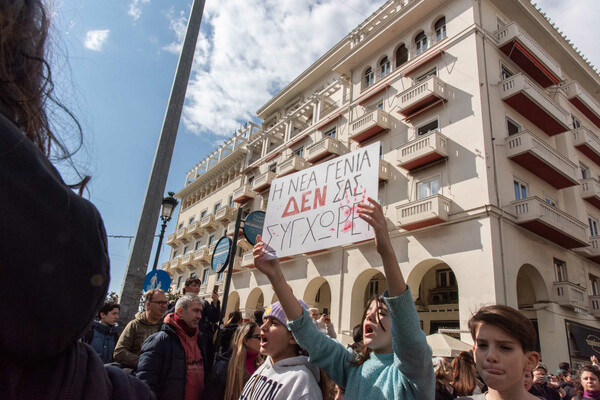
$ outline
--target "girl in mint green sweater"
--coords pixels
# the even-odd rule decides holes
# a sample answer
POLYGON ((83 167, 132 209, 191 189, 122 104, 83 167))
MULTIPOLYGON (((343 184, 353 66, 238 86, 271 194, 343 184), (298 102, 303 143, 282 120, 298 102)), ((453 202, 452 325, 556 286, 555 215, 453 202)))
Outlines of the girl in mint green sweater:
POLYGON ((374 299, 368 304, 363 317, 363 342, 365 349, 358 357, 347 351, 343 345, 318 331, 307 311, 299 304, 285 280, 277 258, 273 257, 259 236, 254 251, 254 265, 268 277, 289 320, 288 325, 299 345, 310 353, 309 361, 325 370, 337 385, 345 390, 345 399, 376 400, 380 399, 425 400, 434 399, 435 380, 432 363, 432 354, 420 325, 419 318, 410 293, 401 272, 390 240, 386 221, 381 206, 369 197, 369 204, 359 204, 358 215, 374 228, 376 248, 381 257, 386 278, 388 290, 381 299, 374 299))

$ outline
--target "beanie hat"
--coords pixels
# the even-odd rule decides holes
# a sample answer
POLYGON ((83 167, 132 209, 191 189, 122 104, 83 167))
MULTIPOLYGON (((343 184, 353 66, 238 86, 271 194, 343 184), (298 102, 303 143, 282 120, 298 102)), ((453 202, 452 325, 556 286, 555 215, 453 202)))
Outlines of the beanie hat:
MULTIPOLYGON (((279 321, 285 326, 287 327, 287 318, 282 306, 281 306, 280 302, 276 302, 267 307, 263 315, 263 322, 269 317, 275 318, 279 321)), ((297 299, 298 301, 304 309, 308 309, 307 304, 303 300, 297 299)))

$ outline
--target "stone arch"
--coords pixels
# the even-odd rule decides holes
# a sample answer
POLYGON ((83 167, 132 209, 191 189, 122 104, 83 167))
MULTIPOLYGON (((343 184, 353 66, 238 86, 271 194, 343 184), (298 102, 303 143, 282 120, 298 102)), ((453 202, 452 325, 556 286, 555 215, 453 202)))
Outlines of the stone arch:
POLYGON ((236 291, 231 291, 228 297, 227 306, 227 308, 225 314, 225 319, 232 311, 241 309, 240 308, 240 297, 238 292, 236 291))
POLYGON ((534 304, 549 301, 549 293, 543 277, 536 267, 530 264, 523 264, 519 269, 516 280, 517 298, 518 308, 533 308, 534 304))
POLYGON ((350 308, 351 308, 350 323, 350 328, 352 328, 356 325, 361 323, 362 316, 365 308, 367 298, 365 298, 368 291, 370 282, 376 280, 378 283, 378 294, 382 294, 388 288, 384 276, 378 269, 370 268, 359 274, 354 283, 352 290, 350 308))
POLYGON ((331 289, 328 281, 322 277, 316 277, 309 282, 304 292, 302 299, 306 302, 309 307, 314 307, 318 308, 320 312, 324 312, 324 309, 329 310, 326 312, 330 313, 331 307, 331 289))
POLYGON ((243 316, 244 318, 248 319, 252 318, 253 314, 256 309, 260 309, 264 308, 264 294, 260 288, 254 288, 250 293, 247 298, 244 310, 242 310, 243 316))

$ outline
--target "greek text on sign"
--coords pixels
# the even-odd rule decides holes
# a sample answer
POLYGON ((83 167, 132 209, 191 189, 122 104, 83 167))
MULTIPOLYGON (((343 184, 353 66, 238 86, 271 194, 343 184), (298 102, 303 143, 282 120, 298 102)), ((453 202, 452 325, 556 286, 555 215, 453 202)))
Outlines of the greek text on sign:
POLYGON ((355 151, 293 174, 272 180, 262 237, 264 242, 273 249, 278 257, 282 257, 306 253, 373 238, 374 234, 369 225, 357 215, 357 204, 367 201, 367 197, 377 199, 379 167, 379 141, 355 151))

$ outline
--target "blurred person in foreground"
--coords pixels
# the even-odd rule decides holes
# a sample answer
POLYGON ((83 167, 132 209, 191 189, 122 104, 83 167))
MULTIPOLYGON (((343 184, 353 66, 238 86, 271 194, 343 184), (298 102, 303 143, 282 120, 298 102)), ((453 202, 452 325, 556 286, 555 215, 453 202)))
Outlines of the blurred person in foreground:
POLYGON ((81 128, 74 116, 54 98, 49 62, 48 36, 50 11, 43 0, 1 0, 0 5, 0 189, 0 207, 3 217, 0 227, 0 302, 3 306, 3 320, 11 325, 0 330, 0 398, 6 399, 133 399, 154 398, 147 386, 138 380, 113 367, 105 367, 93 348, 78 340, 87 330, 105 299, 110 279, 106 232, 98 210, 80 195, 90 177, 81 177, 71 159, 72 154, 59 138, 61 134, 70 143, 81 143, 81 128), (66 168, 78 175, 81 182, 68 186, 50 161, 67 161, 66 168), (74 128, 75 138, 68 132, 69 120, 74 128), (61 111, 68 119, 60 120, 61 111))

